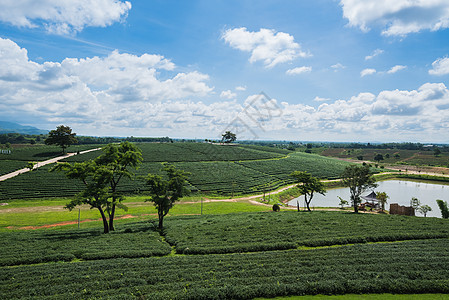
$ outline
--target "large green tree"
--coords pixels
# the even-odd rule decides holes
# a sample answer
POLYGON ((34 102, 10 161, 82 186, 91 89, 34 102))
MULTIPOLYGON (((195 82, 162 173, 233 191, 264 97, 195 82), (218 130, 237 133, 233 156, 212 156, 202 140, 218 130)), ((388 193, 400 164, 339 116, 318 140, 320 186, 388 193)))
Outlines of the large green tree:
POLYGON ((177 169, 171 165, 166 165, 162 170, 166 172, 166 177, 160 175, 148 174, 146 181, 147 185, 149 186, 151 198, 145 201, 152 201, 157 210, 159 223, 158 227, 161 231, 163 227, 163 220, 175 203, 177 201, 184 196, 189 193, 189 189, 186 186, 188 176, 190 173, 177 169))
MULTIPOLYGON (((298 183, 297 187, 300 192, 304 195, 306 204, 308 211, 311 211, 310 207, 310 203, 314 195, 314 193, 318 193, 324 195, 326 192, 324 185, 319 179, 306 172, 302 171, 294 171, 289 175, 294 178, 295 182, 298 183)), ((298 208, 299 211, 299 205, 298 208)))
POLYGON ((108 200, 109 196, 109 188, 107 179, 109 171, 103 167, 98 165, 94 161, 90 160, 80 163, 76 163, 72 164, 68 163, 57 163, 50 171, 64 171, 67 177, 67 178, 80 180, 84 184, 84 189, 71 200, 65 207, 71 211, 77 206, 84 204, 89 205, 93 209, 98 209, 102 218, 104 230, 104 234, 109 232, 109 225, 105 214, 105 210, 108 211, 109 204, 108 200))
POLYGON ((128 209, 123 204, 124 197, 118 190, 119 184, 123 178, 127 178, 131 179, 142 160, 141 150, 133 144, 128 142, 123 142, 120 144, 110 144, 103 148, 103 154, 96 158, 97 159, 74 164, 64 163, 57 164, 51 171, 58 170, 65 171, 68 178, 76 179, 80 179, 83 183, 85 187, 78 197, 70 202, 66 207, 71 210, 78 205, 84 204, 88 204, 93 208, 97 208, 102 215, 104 226, 108 226, 108 230, 105 229, 105 233, 114 230, 114 220, 116 208, 128 209), (104 212, 108 213, 109 223, 106 219, 104 212))
POLYGON ((375 181, 370 170, 368 166, 349 165, 351 166, 346 167, 341 177, 342 181, 345 186, 349 187, 350 191, 350 196, 352 204, 354 208, 354 212, 358 214, 358 206, 361 202, 360 197, 362 193, 371 188, 374 188, 378 186, 375 181))
POLYGON ((56 128, 56 130, 51 130, 47 139, 45 139, 45 144, 50 145, 57 145, 61 147, 63 151, 63 154, 65 154, 65 149, 69 146, 78 142, 76 138, 76 133, 72 133, 72 129, 68 126, 61 125, 56 128))
POLYGON ((235 141, 236 139, 236 134, 235 134, 230 131, 226 131, 223 135, 222 133, 222 139, 221 141, 225 143, 231 143, 235 141))
POLYGON ((118 191, 118 187, 123 178, 132 178, 136 169, 137 169, 142 161, 142 154, 140 149, 135 145, 129 142, 123 142, 119 144, 108 144, 105 148, 101 149, 104 153, 95 159, 96 164, 102 166, 104 169, 104 178, 108 183, 110 189, 109 193, 110 205, 108 206, 109 218, 109 230, 114 230, 114 222, 115 212, 117 207, 124 209, 127 209, 122 203, 124 196, 118 191))

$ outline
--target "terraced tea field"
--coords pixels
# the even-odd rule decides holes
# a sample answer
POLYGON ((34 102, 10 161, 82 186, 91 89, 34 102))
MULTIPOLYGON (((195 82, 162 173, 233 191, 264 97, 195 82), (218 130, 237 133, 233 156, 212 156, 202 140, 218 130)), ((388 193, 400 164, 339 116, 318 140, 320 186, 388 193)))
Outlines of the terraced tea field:
MULTIPOLYGON (((162 163, 169 162, 182 169, 191 173, 189 183, 192 191, 215 195, 242 195, 273 190, 292 182, 288 175, 293 171, 298 170, 308 171, 316 177, 332 179, 339 176, 348 163, 312 154, 297 153, 286 150, 267 147, 246 145, 219 145, 200 143, 137 143, 138 147, 142 149, 143 163, 137 170, 134 180, 124 180, 119 190, 127 194, 137 194, 146 190, 143 178, 149 173, 158 173, 162 167, 162 163)), ((79 191, 81 186, 78 182, 66 179, 62 173, 49 173, 50 166, 12 178, 0 183, 0 201, 6 200, 30 198, 69 197, 74 195, 79 191)), ((23 150, 22 154, 15 154, 22 159, 34 157, 49 157, 52 151, 38 152, 36 147, 31 150, 23 150)), ((84 154, 70 157, 64 160, 68 162, 78 162, 96 158, 102 152, 94 151, 84 154)), ((0 167, 4 164, 5 170, 21 164, 7 160, 0 162, 0 167)))
POLYGON ((0 299, 7 299, 252 299, 256 297, 270 297, 296 295, 380 294, 385 293, 404 294, 449 293, 449 222, 444 219, 353 214, 337 212, 304 213, 290 212, 264 212, 231 214, 219 216, 184 216, 167 218, 167 225, 161 237, 155 229, 155 218, 145 222, 122 224, 113 234, 103 235, 93 229, 69 230, 48 230, 0 233, 0 250, 3 254, 0 260, 0 299), (175 254, 171 248, 185 254, 175 254), (12 244, 17 251, 10 251, 12 244))

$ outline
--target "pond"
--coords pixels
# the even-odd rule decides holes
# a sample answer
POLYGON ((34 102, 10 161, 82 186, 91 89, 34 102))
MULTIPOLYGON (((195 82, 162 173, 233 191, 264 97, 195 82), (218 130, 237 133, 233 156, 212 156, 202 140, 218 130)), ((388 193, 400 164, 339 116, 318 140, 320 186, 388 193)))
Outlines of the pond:
MULTIPOLYGON (((410 201, 413 196, 419 199, 422 205, 429 205, 433 210, 427 213, 427 217, 441 217, 440 210, 436 202, 436 199, 441 199, 449 202, 449 185, 445 185, 401 180, 388 180, 377 182, 380 185, 373 191, 380 192, 386 192, 389 198, 385 207, 388 211, 390 203, 397 203, 400 205, 410 206, 410 201)), ((312 210, 315 207, 339 207, 340 197, 347 201, 350 206, 350 194, 348 188, 337 188, 329 190, 328 191, 325 196, 319 194, 315 194, 310 205, 312 210)), ((297 206, 297 199, 299 199, 300 207, 305 207, 304 196, 289 201, 288 205, 297 206)), ((370 190, 361 195, 367 195, 372 192, 370 190)), ((419 212, 415 212, 417 216, 422 216, 419 212)))

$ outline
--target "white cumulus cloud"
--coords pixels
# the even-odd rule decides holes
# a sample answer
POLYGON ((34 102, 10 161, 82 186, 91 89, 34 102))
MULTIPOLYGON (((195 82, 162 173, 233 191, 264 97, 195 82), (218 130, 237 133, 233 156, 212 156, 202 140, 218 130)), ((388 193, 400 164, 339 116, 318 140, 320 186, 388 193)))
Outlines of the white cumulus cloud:
POLYGON ((376 70, 371 68, 369 68, 362 70, 360 73, 361 77, 368 76, 366 75, 371 75, 376 73, 376 70))
POLYGON ((0 21, 5 22, 18 27, 27 27, 32 28, 41 26, 51 33, 64 34, 75 33, 81 31, 86 27, 105 27, 125 19, 131 7, 130 1, 110 0, 95 0, 97 1, 83 0, 72 1, 68 0, 45 0, 41 1, 29 0, 24 0, 16 1, 6 0, 0 2, 0 21))
POLYGON ((230 99, 235 99, 237 95, 236 93, 235 93, 230 90, 225 90, 227 91, 222 91, 220 95, 221 98, 230 99))
POLYGON ((449 58, 447 57, 443 57, 445 58, 440 58, 436 60, 432 63, 432 67, 433 67, 429 72, 430 75, 444 75, 449 74, 449 58))
POLYGON ((382 34, 388 36, 405 36, 410 33, 415 33, 424 30, 428 30, 435 31, 449 27, 449 2, 446 0, 396 0, 392 1, 388 0, 341 0, 340 3, 343 9, 343 14, 345 18, 349 20, 349 26, 359 27, 362 31, 367 31, 374 26, 378 26, 383 28, 382 34))
POLYGON ((338 63, 331 66, 331 68, 335 70, 333 71, 336 71, 340 69, 344 69, 346 67, 340 63, 338 63))
POLYGON ((375 50, 374 50, 372 54, 365 57, 365 60, 369 60, 372 59, 377 56, 383 53, 385 51, 381 49, 377 49, 375 50))
POLYGON ((329 101, 331 99, 329 98, 324 98, 317 96, 314 98, 314 101, 319 102, 329 101))
POLYGON ((155 103, 164 103, 168 101, 179 101, 189 98, 200 98, 210 94, 214 89, 207 84, 209 76, 196 71, 181 73, 174 72, 175 66, 171 61, 160 55, 144 54, 140 56, 114 51, 105 57, 79 58, 67 58, 60 62, 49 62, 39 63, 29 60, 26 50, 10 40, 0 38, 0 111, 5 115, 17 116, 24 115, 51 123, 63 122, 86 125, 92 128, 125 127, 135 124, 138 115, 142 115, 142 123, 146 114, 151 114, 150 107, 154 107, 155 103), (168 79, 161 80, 158 76, 159 69, 169 73, 168 79))
POLYGON ((286 73, 288 75, 295 75, 305 73, 310 73, 312 71, 312 67, 304 66, 300 67, 298 67, 291 69, 287 70, 286 73))
POLYGON ((235 90, 240 91, 246 91, 247 87, 245 86, 237 86, 235 89, 235 90))
POLYGON ((249 31, 244 27, 241 28, 229 29, 223 33, 222 38, 227 43, 233 48, 243 51, 252 53, 249 60, 252 63, 259 61, 263 62, 266 68, 271 68, 281 63, 290 62, 299 57, 307 57, 309 54, 301 50, 300 45, 294 41, 294 37, 287 33, 281 32, 276 32, 275 30, 263 28, 256 32, 249 31))
POLYGON ((401 65, 397 65, 393 66, 390 70, 387 71, 388 74, 392 74, 397 72, 399 71, 407 68, 407 66, 401 65))

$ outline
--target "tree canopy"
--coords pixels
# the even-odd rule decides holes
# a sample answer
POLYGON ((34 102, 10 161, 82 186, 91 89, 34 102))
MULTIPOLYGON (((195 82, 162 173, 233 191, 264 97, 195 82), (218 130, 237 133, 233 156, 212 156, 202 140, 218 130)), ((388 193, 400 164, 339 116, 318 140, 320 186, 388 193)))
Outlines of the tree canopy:
POLYGON ((63 154, 65 154, 65 149, 69 146, 78 142, 76 138, 76 133, 72 133, 72 129, 68 126, 61 125, 56 128, 56 130, 51 130, 47 139, 45 139, 45 144, 50 145, 57 145, 61 147, 63 151, 63 154))
POLYGON ((365 165, 366 166, 349 165, 351 166, 346 167, 342 175, 342 181, 345 186, 349 187, 350 191, 350 196, 352 204, 354 208, 354 212, 358 213, 358 206, 362 200, 360 198, 361 194, 370 188, 374 188, 378 186, 375 181, 370 171, 369 166, 365 165))
POLYGON ((149 186, 151 198, 145 201, 152 201, 158 211, 158 216, 159 222, 158 227, 161 231, 163 227, 163 219, 178 200, 190 192, 186 185, 187 179, 190 173, 177 169, 172 165, 167 164, 163 169, 166 173, 166 177, 149 173, 147 179, 147 185, 149 186))
POLYGON ((104 178, 108 183, 110 190, 110 206, 108 207, 109 217, 109 229, 114 231, 114 225, 113 225, 116 207, 125 208, 125 206, 121 203, 124 198, 116 189, 123 178, 127 178, 131 179, 134 174, 133 170, 137 169, 142 161, 142 154, 140 149, 135 145, 129 142, 123 142, 119 144, 109 144, 103 149, 103 154, 95 159, 96 164, 102 166, 104 169, 104 178))
POLYGON ((389 196, 385 193, 387 192, 377 192, 376 195, 376 197, 379 201, 381 205, 381 211, 383 212, 385 209, 385 204, 387 203, 387 199, 389 199, 389 196))
POLYGON ((235 141, 236 139, 236 134, 235 134, 230 131, 226 131, 223 135, 222 133, 222 139, 221 141, 225 143, 231 143, 235 141))
POLYGON ((120 144, 109 144, 103 150, 103 154, 98 157, 94 160, 90 160, 80 163, 59 163, 50 171, 65 171, 67 178, 80 180, 84 185, 84 190, 65 207, 70 210, 79 205, 83 204, 87 204, 94 208, 98 209, 102 217, 105 233, 114 230, 114 220, 116 208, 118 207, 126 210, 126 206, 121 203, 124 199, 117 189, 122 178, 131 178, 134 174, 132 169, 137 169, 142 160, 141 150, 136 146, 128 142, 123 142, 120 144), (109 224, 106 218, 105 211, 109 217, 109 224))
POLYGON ((313 197, 315 192, 324 195, 326 192, 324 185, 319 179, 306 172, 302 171, 294 171, 289 175, 294 178, 295 182, 298 183, 297 187, 301 193, 305 196, 305 201, 308 211, 311 211, 310 207, 310 203, 313 197))
POLYGON ((50 171, 64 171, 67 178, 80 180, 84 184, 84 189, 64 207, 71 211, 77 206, 84 204, 88 205, 92 208, 96 208, 100 213, 102 218, 104 229, 104 233, 109 233, 109 227, 105 212, 105 211, 109 212, 110 202, 108 201, 109 195, 109 188, 107 179, 108 170, 101 166, 97 165, 95 161, 89 160, 84 162, 71 164, 66 162, 56 164, 50 171))

